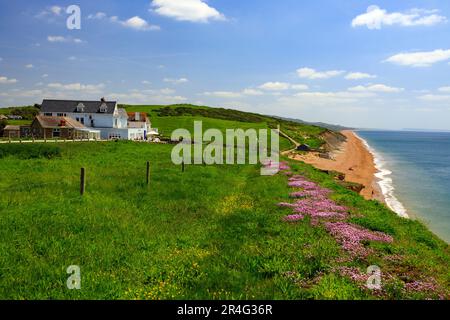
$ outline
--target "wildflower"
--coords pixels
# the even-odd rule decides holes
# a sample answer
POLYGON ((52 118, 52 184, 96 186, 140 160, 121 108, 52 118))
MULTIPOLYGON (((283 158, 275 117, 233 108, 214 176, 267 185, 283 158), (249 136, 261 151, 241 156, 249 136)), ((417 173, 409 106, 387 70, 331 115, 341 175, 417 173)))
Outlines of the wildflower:
POLYGON ((304 218, 304 216, 300 214, 293 214, 295 215, 290 215, 285 217, 284 220, 284 221, 291 222, 295 222, 301 220, 305 219, 304 218))
POLYGON ((389 243, 393 242, 393 238, 385 233, 372 231, 368 230, 356 225, 348 223, 340 222, 329 222, 324 225, 328 231, 341 245, 343 249, 349 252, 353 256, 365 257, 369 254, 369 250, 366 249, 361 242, 364 241, 375 241, 389 243))

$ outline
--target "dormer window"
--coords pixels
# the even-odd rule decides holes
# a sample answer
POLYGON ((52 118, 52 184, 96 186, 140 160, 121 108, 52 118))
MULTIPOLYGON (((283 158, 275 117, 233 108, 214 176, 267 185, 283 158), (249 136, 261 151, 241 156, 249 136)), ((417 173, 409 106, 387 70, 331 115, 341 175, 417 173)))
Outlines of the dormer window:
POLYGON ((107 105, 105 104, 107 103, 102 103, 100 107, 100 112, 102 113, 106 113, 108 109, 107 105))
POLYGON ((83 103, 79 103, 77 106, 76 111, 79 112, 84 112, 85 108, 84 104, 83 103))

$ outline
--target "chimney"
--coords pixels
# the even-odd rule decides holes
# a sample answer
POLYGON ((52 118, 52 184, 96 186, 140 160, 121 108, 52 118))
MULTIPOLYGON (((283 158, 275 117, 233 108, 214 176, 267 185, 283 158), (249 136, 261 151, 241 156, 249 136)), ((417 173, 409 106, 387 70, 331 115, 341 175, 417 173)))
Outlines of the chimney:
POLYGON ((139 112, 135 112, 135 121, 140 121, 140 113, 139 112))

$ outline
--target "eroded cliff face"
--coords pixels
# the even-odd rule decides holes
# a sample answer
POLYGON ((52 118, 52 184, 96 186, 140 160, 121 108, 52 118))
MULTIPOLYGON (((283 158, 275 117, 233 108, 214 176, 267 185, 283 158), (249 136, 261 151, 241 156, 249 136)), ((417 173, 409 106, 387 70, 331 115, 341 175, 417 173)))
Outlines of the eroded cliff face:
POLYGON ((322 145, 321 149, 326 152, 330 152, 334 151, 338 149, 342 146, 342 143, 346 142, 347 138, 341 133, 328 130, 327 131, 321 134, 321 138, 326 142, 322 145))

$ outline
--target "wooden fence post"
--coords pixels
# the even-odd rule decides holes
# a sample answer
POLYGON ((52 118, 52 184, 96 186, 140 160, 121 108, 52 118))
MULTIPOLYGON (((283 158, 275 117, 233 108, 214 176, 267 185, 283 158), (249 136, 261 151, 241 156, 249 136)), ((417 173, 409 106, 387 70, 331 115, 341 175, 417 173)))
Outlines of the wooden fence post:
POLYGON ((151 162, 147 161, 146 174, 146 182, 148 186, 150 182, 150 163, 151 162))
POLYGON ((81 168, 80 179, 80 192, 81 196, 83 196, 85 192, 86 183, 85 178, 85 168, 81 168))
POLYGON ((182 164, 182 172, 185 172, 185 163, 183 159, 182 164))

